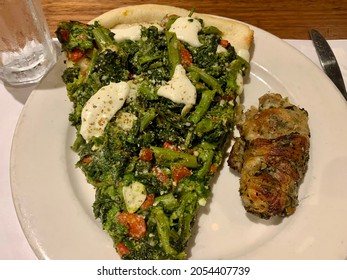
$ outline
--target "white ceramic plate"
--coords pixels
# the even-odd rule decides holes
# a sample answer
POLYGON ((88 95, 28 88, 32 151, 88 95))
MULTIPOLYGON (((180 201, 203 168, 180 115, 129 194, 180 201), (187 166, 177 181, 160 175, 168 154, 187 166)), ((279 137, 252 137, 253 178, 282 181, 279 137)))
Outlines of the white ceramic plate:
MULTIPOLYGON (((250 77, 245 87, 245 104, 247 108, 251 105, 257 105, 257 98, 269 91, 279 92, 284 96, 288 96, 290 101, 304 108, 309 112, 311 133, 311 156, 307 173, 299 193, 300 203, 296 213, 289 218, 264 221, 245 213, 238 194, 239 179, 225 164, 213 187, 213 195, 207 206, 202 210, 195 228, 198 233, 191 240, 188 253, 190 259, 345 259, 347 255, 347 172, 347 131, 345 123, 347 119, 347 104, 335 87, 320 69, 299 52, 278 38, 253 26, 255 36, 250 77)), ((117 259, 118 257, 112 245, 112 241, 93 217, 92 206, 94 195, 92 186, 87 184, 81 171, 73 167, 78 158, 70 149, 76 133, 67 120, 71 105, 67 97, 64 85, 60 79, 64 66, 61 60, 31 95, 20 117, 14 137, 11 158, 11 179, 14 202, 20 222, 32 248, 40 259, 117 259)))

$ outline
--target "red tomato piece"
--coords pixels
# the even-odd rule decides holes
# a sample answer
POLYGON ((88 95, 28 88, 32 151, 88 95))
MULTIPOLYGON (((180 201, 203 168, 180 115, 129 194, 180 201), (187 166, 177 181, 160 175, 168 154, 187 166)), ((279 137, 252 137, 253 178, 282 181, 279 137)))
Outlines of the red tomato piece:
POLYGON ((76 62, 80 60, 84 55, 84 54, 81 50, 77 49, 73 50, 72 52, 68 53, 67 52, 67 56, 71 61, 76 62))
POLYGON ((153 194, 149 194, 148 196, 147 194, 145 201, 143 203, 140 208, 143 210, 149 209, 153 204, 154 203, 155 195, 153 194))
POLYGON ((146 225, 144 217, 134 213, 122 212, 117 215, 117 221, 127 227, 128 231, 128 235, 135 239, 139 239, 143 237, 146 233, 146 225))
POLYGON ((174 150, 175 151, 179 151, 179 148, 171 143, 172 142, 166 141, 165 143, 164 141, 163 148, 168 149, 174 150))
POLYGON ((154 166, 152 169, 152 171, 159 181, 163 184, 164 184, 168 181, 169 177, 157 166, 154 166))
POLYGON ((130 251, 125 244, 120 242, 121 243, 119 243, 116 245, 116 249, 119 255, 122 257, 122 256, 130 253, 130 251))
POLYGON ((69 34, 68 30, 62 29, 64 30, 61 30, 60 34, 64 41, 67 42, 69 38, 69 34))
POLYGON ((87 156, 83 158, 82 161, 84 164, 88 164, 92 162, 93 160, 92 156, 87 156))
POLYGON ((192 173, 188 168, 182 165, 176 165, 173 167, 172 174, 173 180, 176 182, 180 181, 183 177, 190 176, 192 173))
POLYGON ((217 171, 218 167, 218 165, 216 164, 211 164, 210 169, 210 173, 213 174, 217 171))
POLYGON ((184 48, 181 48, 180 50, 180 54, 181 64, 185 67, 190 66, 192 63, 192 56, 188 50, 184 48))
POLYGON ((225 48, 229 45, 229 41, 224 39, 220 40, 219 44, 223 47, 225 48))
POLYGON ((150 148, 144 147, 142 147, 139 154, 139 159, 145 161, 151 161, 153 157, 153 152, 150 148))

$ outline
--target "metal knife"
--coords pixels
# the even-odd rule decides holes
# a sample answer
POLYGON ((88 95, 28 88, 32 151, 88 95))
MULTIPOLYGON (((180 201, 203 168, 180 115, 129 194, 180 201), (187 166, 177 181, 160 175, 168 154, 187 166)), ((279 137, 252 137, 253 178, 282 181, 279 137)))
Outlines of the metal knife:
POLYGON ((309 33, 312 40, 320 61, 320 63, 324 71, 330 79, 331 79, 347 101, 347 94, 346 89, 343 78, 338 63, 334 54, 331 48, 326 40, 317 30, 311 29, 309 33))

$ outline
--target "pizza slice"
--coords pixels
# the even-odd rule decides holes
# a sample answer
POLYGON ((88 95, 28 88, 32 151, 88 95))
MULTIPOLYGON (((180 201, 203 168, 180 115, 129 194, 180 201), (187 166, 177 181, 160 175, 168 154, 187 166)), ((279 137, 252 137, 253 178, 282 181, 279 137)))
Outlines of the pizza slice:
POLYGON ((115 9, 86 24, 70 21, 61 23, 58 27, 56 33, 66 55, 67 67, 62 75, 67 90, 67 94, 73 105, 69 120, 76 129, 76 139, 71 148, 81 157, 77 165, 84 173, 88 182, 95 187, 95 200, 93 207, 95 218, 100 220, 103 228, 110 236, 119 255, 124 259, 185 259, 187 243, 199 209, 207 203, 211 192, 211 180, 216 174, 225 156, 225 146, 232 134, 234 123, 234 109, 243 90, 243 79, 249 68, 249 51, 253 38, 253 31, 247 26, 238 22, 195 13, 175 7, 156 5, 142 5, 115 9))

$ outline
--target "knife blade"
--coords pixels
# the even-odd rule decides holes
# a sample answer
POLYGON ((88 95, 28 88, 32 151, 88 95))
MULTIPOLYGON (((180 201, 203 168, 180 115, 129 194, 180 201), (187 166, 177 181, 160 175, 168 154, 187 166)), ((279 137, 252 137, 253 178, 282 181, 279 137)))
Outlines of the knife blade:
POLYGON ((344 82, 343 77, 336 58, 330 46, 326 40, 317 30, 311 29, 309 32, 311 38, 319 58, 320 63, 324 71, 327 75, 333 82, 340 91, 346 100, 347 102, 347 95, 346 88, 344 82))

